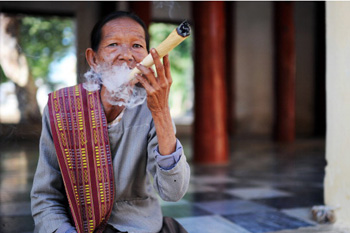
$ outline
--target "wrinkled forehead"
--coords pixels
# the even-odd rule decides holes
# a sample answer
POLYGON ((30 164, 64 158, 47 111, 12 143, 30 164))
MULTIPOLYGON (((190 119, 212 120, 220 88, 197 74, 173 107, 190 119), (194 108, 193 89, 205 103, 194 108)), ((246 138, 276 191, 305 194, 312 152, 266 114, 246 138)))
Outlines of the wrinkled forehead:
POLYGON ((115 33, 132 34, 142 38, 145 40, 145 32, 143 27, 136 21, 130 18, 126 17, 120 17, 122 18, 118 18, 108 21, 102 28, 102 38, 113 36, 115 33))

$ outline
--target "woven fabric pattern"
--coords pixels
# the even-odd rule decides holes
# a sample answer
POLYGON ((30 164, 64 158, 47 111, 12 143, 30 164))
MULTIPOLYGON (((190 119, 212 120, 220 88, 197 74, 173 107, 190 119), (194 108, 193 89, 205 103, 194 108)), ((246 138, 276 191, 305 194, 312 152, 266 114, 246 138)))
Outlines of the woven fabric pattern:
POLYGON ((79 85, 62 89, 54 92, 50 94, 48 103, 52 133, 56 151, 71 211, 77 232, 103 232, 112 209, 114 196, 114 183, 113 170, 106 118, 101 105, 99 91, 90 92, 85 90, 80 83, 79 85))

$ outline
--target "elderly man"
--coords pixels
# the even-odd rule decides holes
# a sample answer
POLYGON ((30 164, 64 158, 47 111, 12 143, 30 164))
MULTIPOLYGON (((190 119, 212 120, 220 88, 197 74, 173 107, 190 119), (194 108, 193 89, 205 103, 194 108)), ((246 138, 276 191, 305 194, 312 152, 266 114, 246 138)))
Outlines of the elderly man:
POLYGON ((56 91, 50 94, 48 104, 44 112, 42 133, 40 143, 40 154, 31 194, 33 215, 36 232, 158 232, 186 232, 181 225, 171 218, 163 217, 155 190, 164 201, 176 201, 182 198, 188 187, 190 171, 181 143, 177 140, 168 105, 169 90, 172 82, 168 56, 163 57, 163 64, 156 51, 151 49, 156 71, 139 64, 148 53, 149 38, 145 25, 136 15, 125 12, 116 12, 109 15, 95 25, 91 35, 91 48, 86 49, 86 59, 92 69, 97 70, 100 65, 120 66, 126 63, 129 68, 137 67, 142 73, 135 77, 147 92, 147 102, 133 108, 111 104, 105 95, 108 91, 104 85, 97 91, 86 91, 81 84, 56 91))

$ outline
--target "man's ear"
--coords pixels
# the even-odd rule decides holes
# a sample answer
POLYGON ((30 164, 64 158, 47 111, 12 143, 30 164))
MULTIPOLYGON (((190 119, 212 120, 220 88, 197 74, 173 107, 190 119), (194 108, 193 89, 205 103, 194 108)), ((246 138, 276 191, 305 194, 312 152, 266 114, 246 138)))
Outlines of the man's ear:
POLYGON ((96 54, 93 50, 92 48, 87 48, 85 53, 86 59, 88 63, 91 68, 95 69, 97 65, 96 58, 96 54))

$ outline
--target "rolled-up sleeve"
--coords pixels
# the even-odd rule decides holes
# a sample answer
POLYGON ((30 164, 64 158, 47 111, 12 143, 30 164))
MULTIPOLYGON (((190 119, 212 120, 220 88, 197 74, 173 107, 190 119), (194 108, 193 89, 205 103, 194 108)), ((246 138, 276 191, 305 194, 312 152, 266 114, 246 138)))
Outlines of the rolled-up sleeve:
POLYGON ((161 168, 165 170, 169 170, 176 166, 176 165, 180 159, 183 151, 183 149, 182 145, 178 139, 177 140, 176 144, 176 148, 175 150, 172 154, 168 155, 161 155, 159 152, 159 147, 157 146, 155 147, 154 152, 156 160, 158 164, 161 168))
POLYGON ((153 185, 156 190, 161 198, 166 201, 177 201, 181 199, 185 194, 188 188, 190 177, 190 168, 185 156, 184 151, 181 144, 177 138, 176 151, 170 155, 160 155, 157 149, 158 145, 158 141, 154 124, 151 127, 149 134, 148 151, 148 171, 150 171, 154 178, 154 182, 153 185))

